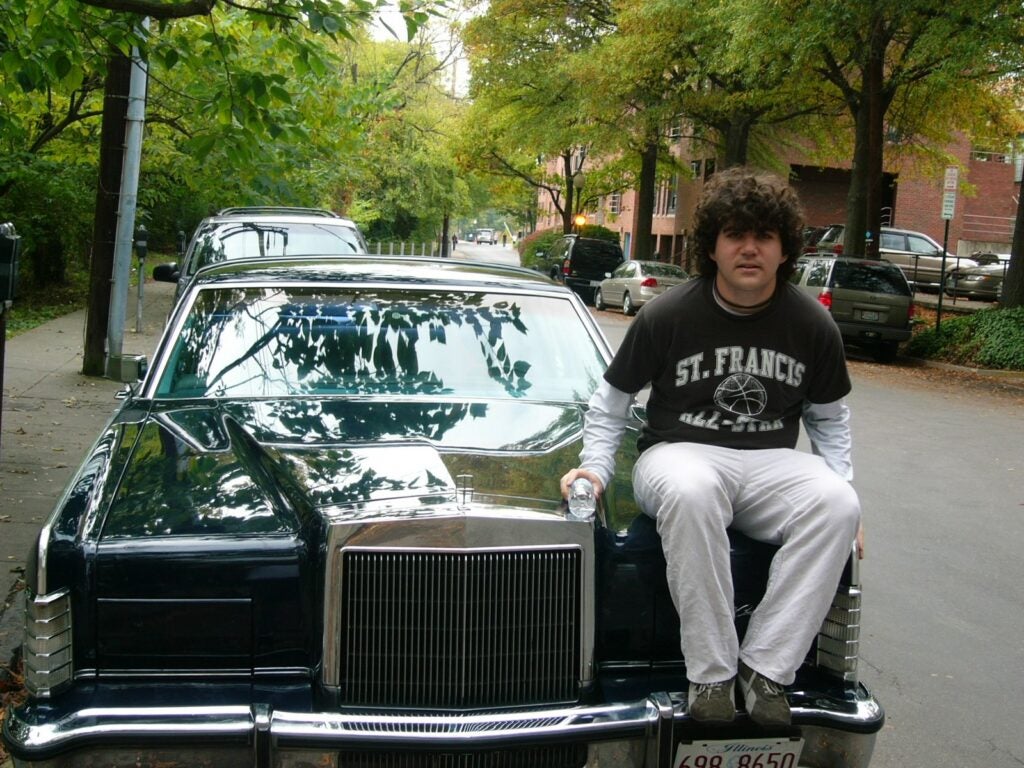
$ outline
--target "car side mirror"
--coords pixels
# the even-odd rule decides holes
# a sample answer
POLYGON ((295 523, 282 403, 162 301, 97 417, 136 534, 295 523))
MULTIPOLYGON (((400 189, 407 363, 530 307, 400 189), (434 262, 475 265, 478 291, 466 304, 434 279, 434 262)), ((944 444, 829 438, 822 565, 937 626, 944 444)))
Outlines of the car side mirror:
POLYGON ((152 273, 153 279, 157 281, 177 283, 180 277, 180 271, 177 263, 168 263, 155 266, 152 273))

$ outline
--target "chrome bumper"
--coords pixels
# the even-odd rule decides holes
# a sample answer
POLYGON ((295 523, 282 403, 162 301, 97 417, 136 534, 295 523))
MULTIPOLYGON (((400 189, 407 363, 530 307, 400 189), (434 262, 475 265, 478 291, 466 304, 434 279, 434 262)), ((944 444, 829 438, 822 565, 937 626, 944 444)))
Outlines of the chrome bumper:
MULTIPOLYGON (((84 709, 53 718, 54 710, 15 709, 8 712, 2 733, 17 767, 50 768, 84 768, 88 766, 198 766, 270 768, 337 765, 341 750, 449 752, 500 750, 568 743, 587 744, 594 763, 605 749, 616 756, 613 764, 652 768, 670 768, 679 738, 708 738, 712 734, 696 725, 686 714, 684 701, 660 692, 629 703, 480 714, 393 714, 272 711, 268 705, 153 708, 138 707, 84 709)), ((885 720, 880 705, 865 692, 852 709, 844 713, 794 706, 794 724, 805 740, 803 766, 866 768, 871 758, 876 734, 885 720)), ((727 728, 715 728, 714 738, 732 738, 727 728)))

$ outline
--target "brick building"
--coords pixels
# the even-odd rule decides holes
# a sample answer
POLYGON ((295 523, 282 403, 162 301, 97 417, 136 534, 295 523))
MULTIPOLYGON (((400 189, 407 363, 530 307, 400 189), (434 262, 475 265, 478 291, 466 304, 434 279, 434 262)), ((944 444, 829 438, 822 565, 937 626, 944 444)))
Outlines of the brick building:
MULTIPOLYGON (((962 256, 983 249, 1009 253, 1021 183, 1023 156, 973 151, 965 139, 948 148, 959 168, 959 189, 954 215, 949 224, 948 250, 962 256)), ((908 163, 888 170, 884 175, 883 224, 924 232, 942 244, 946 221, 941 217, 944 175, 942 170, 916 168, 908 163)), ((690 171, 661 184, 657 192, 652 228, 653 248, 660 258, 686 265, 685 253, 693 209, 704 181, 715 169, 714 159, 690 159, 690 171)), ((795 154, 788 164, 791 181, 805 207, 808 226, 821 226, 844 222, 850 176, 849 163, 826 167, 812 165, 795 154)), ((633 252, 636 192, 630 190, 604 197, 595 211, 587 211, 588 221, 618 232, 627 257, 633 252)), ((562 223, 549 201, 540 197, 537 229, 558 228, 562 223)), ((672 148, 682 155, 683 147, 679 142, 672 148)))

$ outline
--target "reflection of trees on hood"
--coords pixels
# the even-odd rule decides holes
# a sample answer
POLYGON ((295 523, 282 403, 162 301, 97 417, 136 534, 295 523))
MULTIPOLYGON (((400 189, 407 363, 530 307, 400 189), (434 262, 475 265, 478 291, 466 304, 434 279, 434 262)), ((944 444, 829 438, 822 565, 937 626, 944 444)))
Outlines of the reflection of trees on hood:
MULTIPOLYGON (((472 328, 489 377, 511 396, 521 396, 533 385, 526 379, 531 364, 511 358, 504 336, 512 331, 526 335, 518 304, 507 300, 485 303, 485 294, 439 293, 401 294, 384 290, 346 296, 299 289, 288 296, 282 291, 263 291, 262 297, 246 297, 238 290, 205 291, 193 311, 193 320, 182 333, 182 351, 176 362, 176 394, 219 394, 230 374, 280 379, 282 373, 296 380, 289 383, 297 395, 303 392, 351 394, 443 394, 455 392, 445 381, 446 370, 436 364, 436 371, 423 366, 428 347, 447 344, 451 329, 472 328), (222 358, 224 348, 232 348, 231 332, 249 345, 228 361, 222 358), (184 392, 180 380, 197 374, 202 393, 184 392), (252 327, 262 331, 253 339, 252 327)), ((444 366, 462 364, 451 355, 442 355, 444 366)))

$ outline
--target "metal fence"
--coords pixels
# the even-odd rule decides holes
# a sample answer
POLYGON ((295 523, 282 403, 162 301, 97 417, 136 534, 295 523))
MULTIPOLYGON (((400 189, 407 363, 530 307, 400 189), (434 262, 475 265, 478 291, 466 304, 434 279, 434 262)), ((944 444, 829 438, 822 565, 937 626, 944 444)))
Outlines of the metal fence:
POLYGON ((440 256, 440 243, 436 241, 428 242, 398 241, 372 241, 367 244, 370 254, 394 256, 440 256))

